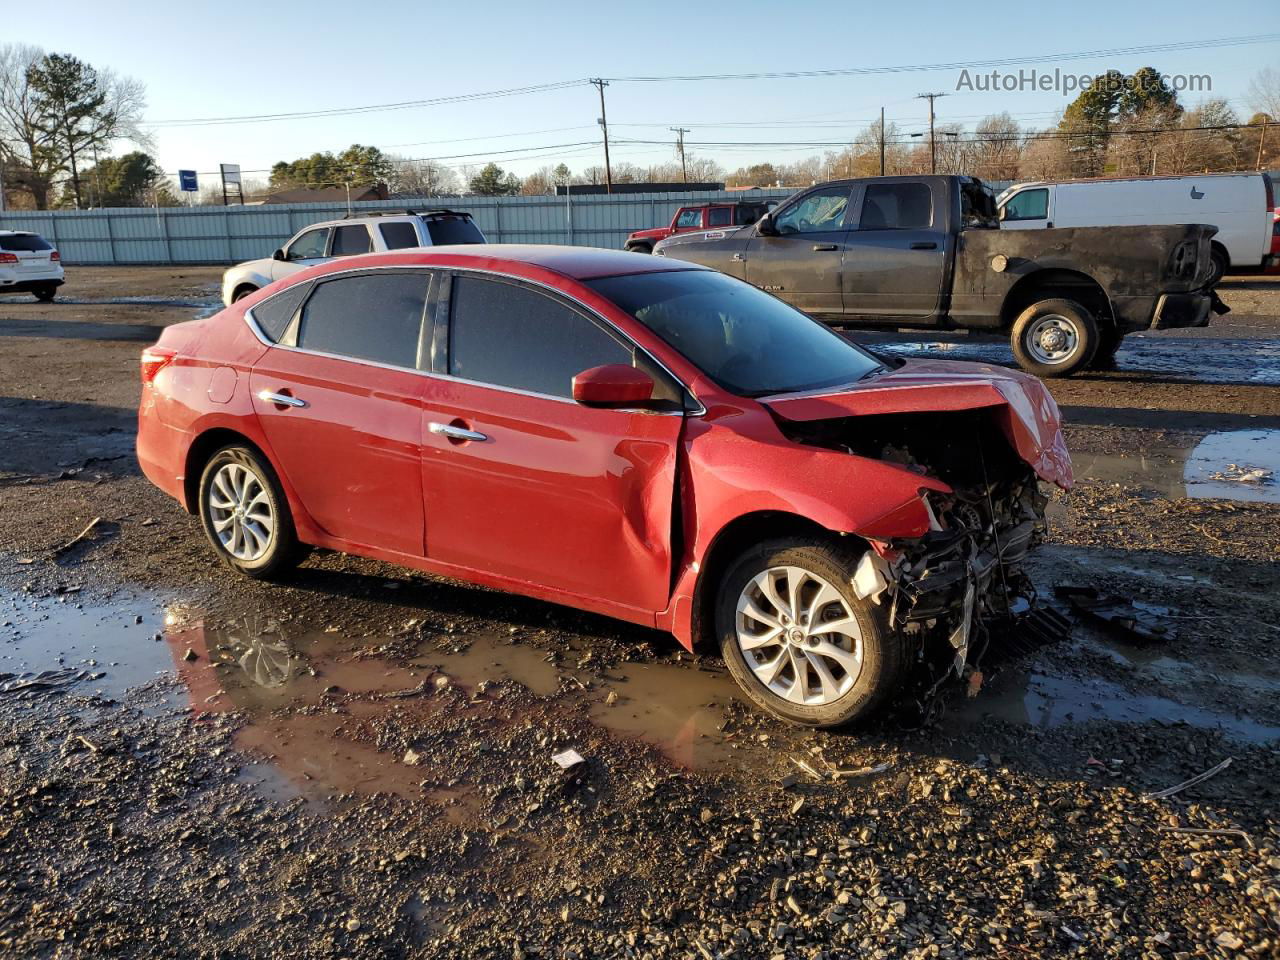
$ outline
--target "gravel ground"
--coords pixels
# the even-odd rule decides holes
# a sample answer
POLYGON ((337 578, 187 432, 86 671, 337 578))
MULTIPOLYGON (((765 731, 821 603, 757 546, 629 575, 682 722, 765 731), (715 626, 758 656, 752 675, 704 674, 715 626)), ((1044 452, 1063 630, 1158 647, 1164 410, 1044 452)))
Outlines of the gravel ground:
MULTIPOLYGON (((874 725, 836 735, 792 729, 747 710, 715 656, 690 656, 656 632, 340 555, 317 555, 286 585, 237 581, 213 561, 196 523, 141 478, 132 455, 139 350, 159 329, 216 305, 213 268, 69 269, 64 303, 0 297, 0 948, 4 956, 607 957, 1272 957, 1280 953, 1280 683, 1275 668, 1280 516, 1276 487, 1212 479, 1232 463, 1279 470, 1280 392, 1271 378, 1280 339, 1280 283, 1229 279, 1221 293, 1235 311, 1204 331, 1160 333, 1125 343, 1118 371, 1054 383, 1081 482, 1051 504, 1051 533, 1031 572, 1046 599, 1060 583, 1087 584, 1135 601, 1164 631, 1144 644, 1079 623, 1068 640, 992 650, 976 697, 955 685, 924 718, 911 695, 874 725), (1216 775, 1167 797, 1147 797, 1231 759, 1216 775), (550 758, 571 747, 586 759, 566 772, 550 758), (102 520, 85 540, 60 552, 95 516, 102 520)), ((875 342, 908 352, 938 341, 997 360, 1003 347, 956 337, 874 335, 875 342)))

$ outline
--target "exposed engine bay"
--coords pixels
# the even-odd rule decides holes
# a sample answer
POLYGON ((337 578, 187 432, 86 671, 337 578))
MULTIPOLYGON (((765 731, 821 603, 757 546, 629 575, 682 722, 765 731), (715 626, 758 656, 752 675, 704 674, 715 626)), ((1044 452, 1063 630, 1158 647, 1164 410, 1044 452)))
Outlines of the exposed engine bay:
POLYGON ((901 465, 922 475, 939 479, 952 488, 951 494, 926 493, 932 528, 923 537, 872 543, 875 550, 864 555, 852 581, 857 595, 887 607, 888 624, 916 642, 917 654, 939 681, 952 671, 958 676, 979 667, 994 624, 1007 623, 1031 610, 1036 592, 1020 567, 1030 550, 1044 538, 1046 500, 1033 469, 1016 454, 988 408, 958 412, 886 414, 780 424, 790 439, 901 465))

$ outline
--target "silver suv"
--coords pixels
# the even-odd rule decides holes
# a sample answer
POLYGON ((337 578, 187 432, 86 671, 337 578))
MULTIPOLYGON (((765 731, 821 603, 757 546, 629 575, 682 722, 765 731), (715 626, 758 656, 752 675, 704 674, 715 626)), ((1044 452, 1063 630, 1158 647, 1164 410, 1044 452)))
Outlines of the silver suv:
POLYGON ((297 271, 339 257, 409 248, 461 244, 478 244, 487 242, 469 213, 441 209, 419 212, 408 210, 383 213, 373 212, 349 215, 344 219, 317 223, 303 229, 269 258, 248 261, 229 268, 224 274, 222 285, 222 301, 227 305, 297 271))

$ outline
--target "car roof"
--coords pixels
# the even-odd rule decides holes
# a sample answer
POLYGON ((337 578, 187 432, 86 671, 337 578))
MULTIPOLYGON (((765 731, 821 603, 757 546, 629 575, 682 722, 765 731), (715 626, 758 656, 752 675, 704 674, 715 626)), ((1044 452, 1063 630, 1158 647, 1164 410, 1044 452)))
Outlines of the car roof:
POLYGON ((609 276, 689 270, 706 270, 710 268, 683 261, 675 261, 662 257, 596 248, 545 244, 459 244, 419 248, 412 251, 371 254, 345 258, 337 262, 349 270, 359 261, 367 260, 378 265, 390 265, 397 262, 424 265, 436 264, 460 268, 499 269, 526 266, 547 270, 575 280, 587 280, 609 276))

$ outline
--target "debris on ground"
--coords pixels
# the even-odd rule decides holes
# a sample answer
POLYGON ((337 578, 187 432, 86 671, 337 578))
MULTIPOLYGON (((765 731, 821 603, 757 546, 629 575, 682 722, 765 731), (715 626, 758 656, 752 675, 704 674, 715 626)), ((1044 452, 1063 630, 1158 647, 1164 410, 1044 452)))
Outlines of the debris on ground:
POLYGON ((1169 638, 1169 628, 1162 618, 1147 609, 1141 609, 1127 599, 1101 594, 1096 587, 1064 584, 1054 587, 1055 596, 1068 602, 1074 611, 1101 624, 1131 641, 1158 642, 1169 638))
POLYGON ((1270 484, 1274 482, 1274 476, 1273 471, 1258 467, 1246 467, 1231 462, 1226 469, 1210 474, 1209 479, 1217 481, 1234 482, 1257 485, 1270 484))
POLYGON ((1220 763, 1198 775, 1178 784, 1162 790, 1149 793, 1143 795, 1143 800, 1163 799, 1174 795, 1188 788, 1203 782, 1215 776, 1230 766, 1234 758, 1228 757, 1220 763))
POLYGON ((569 770, 585 762, 585 758, 576 750, 571 748, 553 755, 551 759, 564 770, 569 770))

